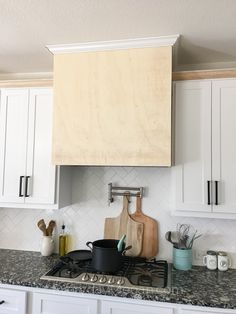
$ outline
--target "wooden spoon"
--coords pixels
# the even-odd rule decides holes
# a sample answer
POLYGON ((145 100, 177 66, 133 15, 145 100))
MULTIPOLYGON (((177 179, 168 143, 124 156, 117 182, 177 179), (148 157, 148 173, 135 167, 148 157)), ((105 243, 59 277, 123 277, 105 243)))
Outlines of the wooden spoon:
POLYGON ((47 236, 47 232, 46 225, 44 219, 40 219, 42 220, 39 220, 37 224, 39 229, 42 231, 44 236, 47 236))
POLYGON ((53 231, 56 224, 57 223, 53 220, 52 219, 49 223, 48 228, 47 226, 46 232, 48 236, 52 236, 53 231))

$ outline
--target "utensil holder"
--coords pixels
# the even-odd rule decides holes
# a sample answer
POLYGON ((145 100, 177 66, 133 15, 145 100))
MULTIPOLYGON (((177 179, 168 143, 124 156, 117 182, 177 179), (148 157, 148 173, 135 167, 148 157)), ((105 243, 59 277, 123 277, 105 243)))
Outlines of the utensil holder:
POLYGON ((54 249, 54 240, 52 236, 43 236, 41 244, 40 253, 41 251, 42 256, 49 256, 53 253, 54 249))
POLYGON ((192 267, 192 249, 178 249, 174 247, 173 248, 173 264, 175 268, 175 269, 182 270, 190 270, 192 267))

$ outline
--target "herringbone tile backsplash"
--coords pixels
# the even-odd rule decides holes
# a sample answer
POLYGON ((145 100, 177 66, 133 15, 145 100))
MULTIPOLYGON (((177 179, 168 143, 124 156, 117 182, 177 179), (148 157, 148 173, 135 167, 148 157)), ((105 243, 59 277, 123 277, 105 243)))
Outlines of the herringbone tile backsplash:
MULTIPOLYGON (((84 249, 86 241, 92 241, 103 237, 104 219, 107 217, 118 216, 122 208, 122 201, 120 197, 115 198, 115 201, 109 208, 107 199, 108 191, 108 183, 111 182, 115 185, 124 186, 145 186, 145 196, 142 203, 144 213, 156 219, 159 224, 159 236, 160 246, 158 258, 163 258, 171 260, 172 250, 171 244, 166 241, 164 236, 166 231, 175 229, 178 222, 190 223, 204 235, 195 243, 195 250, 204 251, 208 249, 221 250, 228 251, 233 258, 235 267, 236 263, 236 259, 234 255, 236 251, 235 231, 236 221, 231 220, 188 218, 172 217, 170 213, 173 208, 173 186, 171 176, 171 169, 167 168, 123 167, 75 167, 73 174, 72 202, 71 206, 55 211, 28 209, 0 209, 0 218, 1 222, 0 235, 0 248, 6 248, 39 251, 40 243, 42 235, 36 224, 39 219, 44 218, 47 223, 51 219, 55 219, 59 228, 63 220, 64 221, 71 236, 71 249, 84 249)), ((57 250, 57 234, 58 230, 55 231, 55 250, 57 250)), ((201 264, 201 258, 193 260, 195 264, 201 264)), ((135 199, 132 199, 131 210, 134 210, 135 199)))

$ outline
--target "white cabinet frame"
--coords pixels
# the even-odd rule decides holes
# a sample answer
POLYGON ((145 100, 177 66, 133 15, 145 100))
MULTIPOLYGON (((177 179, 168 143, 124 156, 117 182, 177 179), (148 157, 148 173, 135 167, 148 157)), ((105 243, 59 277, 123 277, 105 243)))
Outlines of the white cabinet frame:
POLYGON ((4 88, 0 90, 0 193, 0 207, 51 209, 56 209, 67 205, 71 203, 71 191, 70 193, 71 181, 70 169, 62 169, 52 164, 51 158, 52 142, 53 88, 4 88), (59 180, 63 177, 63 180, 59 180))
POLYGON ((234 137, 236 133, 236 125, 235 121, 236 111, 236 79, 226 79, 224 80, 215 80, 183 81, 174 83, 176 131, 176 141, 175 145, 176 149, 176 164, 174 170, 176 193, 175 197, 176 201, 176 206, 174 215, 200 217, 236 219, 236 185, 235 181, 236 173, 236 168, 235 164, 236 156, 236 146, 234 143, 234 137))

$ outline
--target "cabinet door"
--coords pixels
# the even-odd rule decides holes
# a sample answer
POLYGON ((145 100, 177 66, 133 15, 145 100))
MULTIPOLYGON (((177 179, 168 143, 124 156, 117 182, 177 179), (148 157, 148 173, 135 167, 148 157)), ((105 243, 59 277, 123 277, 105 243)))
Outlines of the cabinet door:
MULTIPOLYGON (((20 177, 25 175, 27 142, 28 106, 29 108, 28 99, 28 89, 2 89, 1 92, 0 119, 0 202, 23 203, 24 201, 24 197, 19 197, 20 177)), ((22 194, 24 189, 24 178, 22 178, 22 194)))
POLYGON ((29 114, 28 141, 27 156, 27 168, 26 173, 27 183, 27 195, 30 196, 25 198, 25 203, 44 204, 54 204, 55 200, 55 185, 56 167, 52 165, 51 158, 52 134, 52 89, 47 88, 43 89, 30 89, 29 114))
POLYGON ((64 313, 73 314, 97 314, 97 300, 85 298, 71 297, 60 295, 54 295, 46 294, 34 293, 33 298, 33 314, 66 314, 64 313))
POLYGON ((103 301, 102 304, 102 314, 144 314, 142 313, 149 314, 173 314, 174 312, 173 308, 165 307, 161 307, 154 305, 155 306, 143 305, 133 304, 129 303, 115 302, 103 301))
POLYGON ((216 212, 236 213, 236 179, 235 181, 236 173, 236 146, 235 142, 236 128, 236 79, 230 79, 228 80, 220 80, 212 83, 212 105, 213 103, 212 112, 212 156, 213 192, 213 210, 216 212), (216 180, 218 183, 218 193, 216 193, 216 180), (218 201, 216 200, 218 195, 218 201))
POLYGON ((212 308, 206 307, 199 309, 194 309, 194 306, 190 307, 192 308, 188 308, 182 309, 180 310, 179 314, 203 314, 207 313, 216 314, 235 314, 236 312, 235 310, 216 309, 212 308))
POLYGON ((3 314, 25 314, 26 312, 26 292, 24 291, 19 291, 3 289, 0 289, 0 313, 3 314))
POLYGON ((186 82, 177 82, 174 87, 175 99, 175 167, 176 183, 175 181, 176 190, 176 210, 199 211, 210 212, 212 207, 208 203, 210 200, 210 187, 208 183, 211 179, 211 81, 188 81, 186 82))

